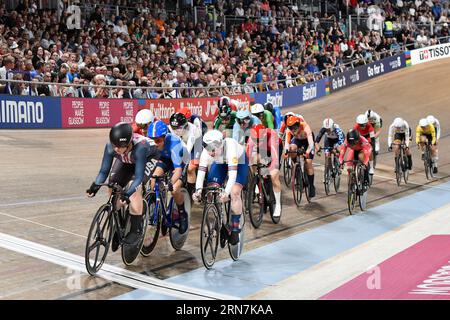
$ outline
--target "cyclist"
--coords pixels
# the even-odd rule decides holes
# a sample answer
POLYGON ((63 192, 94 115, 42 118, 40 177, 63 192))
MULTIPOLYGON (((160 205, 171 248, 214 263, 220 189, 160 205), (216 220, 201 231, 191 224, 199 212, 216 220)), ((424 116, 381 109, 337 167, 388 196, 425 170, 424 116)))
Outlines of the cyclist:
POLYGON ((147 109, 143 109, 139 111, 138 112, 135 117, 135 121, 132 125, 133 129, 133 132, 136 133, 143 135, 145 138, 147 135, 147 130, 149 125, 153 122, 155 118, 151 110, 147 109))
POLYGON ((203 136, 208 130, 207 124, 203 121, 199 115, 194 114, 193 115, 191 111, 188 107, 184 107, 179 110, 180 113, 183 113, 190 123, 194 124, 195 125, 201 130, 203 136))
POLYGON ((219 112, 214 122, 213 128, 216 130, 223 131, 224 136, 231 136, 232 134, 232 130, 234 125, 236 121, 236 111, 233 111, 230 106, 226 105, 219 107, 219 112))
POLYGON ((232 214, 231 218, 232 228, 231 236, 229 241, 231 245, 235 245, 239 242, 240 224, 240 220, 243 209, 241 194, 242 187, 247 184, 248 170, 248 163, 244 147, 238 144, 237 141, 231 138, 223 138, 223 134, 217 130, 212 130, 207 132, 203 138, 203 150, 200 159, 199 169, 196 182, 196 193, 193 194, 193 201, 200 201, 206 172, 208 170, 208 174, 207 181, 208 185, 213 184, 222 185, 228 175, 228 179, 224 192, 221 196, 221 202, 227 202, 231 195, 231 208, 232 214))
MULTIPOLYGON (((350 149, 346 160, 351 161, 356 158, 360 160, 364 164, 365 168, 365 181, 364 186, 367 187, 369 186, 369 180, 368 167, 370 156, 372 152, 372 147, 370 143, 362 136, 358 130, 354 129, 351 129, 347 132, 346 139, 341 147, 339 159, 340 167, 343 168, 343 160, 346 152, 348 148, 350 149)), ((352 165, 347 165, 349 171, 352 165)))
POLYGON ((230 98, 227 96, 222 96, 218 101, 218 105, 219 109, 225 106, 229 106, 232 110, 233 111, 237 111, 238 109, 239 102, 230 98))
POLYGON ((380 147, 379 137, 381 133, 382 123, 383 125, 382 118, 376 112, 370 109, 368 109, 365 114, 367 116, 369 123, 373 126, 374 130, 375 144, 374 143, 375 149, 375 154, 378 155, 380 147))
POLYGON ((440 124, 438 120, 432 115, 427 116, 427 118, 428 122, 434 126, 436 135, 435 150, 435 158, 434 160, 436 165, 436 169, 437 171, 438 153, 438 147, 437 147, 439 139, 440 139, 440 124))
POLYGON ((399 143, 403 143, 407 146, 405 152, 408 158, 408 170, 412 170, 412 156, 411 152, 409 148, 409 144, 411 139, 411 129, 408 123, 403 119, 397 116, 389 127, 388 142, 388 150, 390 151, 394 150, 395 155, 397 158, 399 151, 399 143), (392 143, 398 141, 400 141, 393 145, 392 143))
POLYGON ((315 142, 315 149, 317 153, 320 148, 320 143, 321 139, 325 134, 324 142, 325 162, 330 158, 330 154, 335 148, 339 152, 340 146, 344 143, 345 137, 343 132, 337 124, 331 118, 327 118, 323 120, 323 125, 319 133, 316 137, 315 142))
POLYGON ((248 142, 248 148, 250 155, 251 163, 264 163, 268 165, 268 169, 272 182, 275 199, 275 207, 273 216, 278 218, 281 214, 281 188, 279 166, 279 161, 281 141, 277 133, 274 129, 267 129, 261 124, 257 124, 250 129, 250 138, 248 142))
MULTIPOLYGON (((143 209, 142 184, 148 176, 145 175, 145 169, 147 161, 159 158, 159 153, 156 146, 151 146, 146 138, 141 135, 134 133, 131 124, 124 122, 119 122, 111 128, 109 135, 110 142, 105 145, 104 153, 100 170, 95 180, 86 191, 88 197, 94 197, 110 173, 109 179, 109 183, 117 183, 124 189, 131 180, 131 186, 120 195, 119 205, 129 204, 129 209, 131 221, 131 227, 130 231, 124 240, 126 244, 133 245, 137 244, 142 234, 142 211, 143 209), (113 166, 114 157, 116 160, 113 166)), ((117 250, 118 246, 118 235, 115 234, 113 238, 113 251, 117 250)))
POLYGON ((169 126, 170 132, 181 138, 184 147, 186 151, 183 160, 184 163, 188 163, 187 172, 187 189, 190 195, 195 191, 196 171, 202 149, 202 132, 198 127, 188 121, 184 114, 180 112, 177 112, 172 115, 169 122, 169 126))
POLYGON ((264 105, 257 103, 251 106, 251 113, 259 119, 266 128, 274 129, 274 118, 271 112, 264 109, 264 105))
POLYGON ((292 112, 288 112, 283 116, 282 121, 280 127, 279 133, 280 137, 283 137, 285 133, 287 127, 286 122, 287 124, 287 118, 292 115, 294 115, 304 120, 303 116, 299 114, 296 114, 292 112))
MULTIPOLYGON (((369 122, 367 117, 365 114, 361 114, 357 116, 356 120, 356 124, 354 125, 354 129, 358 130, 361 136, 362 136, 367 139, 367 140, 372 146, 372 151, 375 147, 375 131, 373 127, 369 122)), ((373 155, 374 154, 370 155, 369 166, 369 174, 373 175, 374 173, 373 160, 373 155)))
POLYGON ((426 118, 420 119, 419 124, 416 128, 416 143, 418 147, 422 152, 422 160, 426 159, 425 158, 424 149, 424 144, 427 143, 431 145, 431 155, 433 162, 433 173, 438 173, 437 162, 437 158, 436 135, 435 128, 431 123, 430 125, 426 118))
MULTIPOLYGON (((284 146, 285 152, 284 157, 288 158, 287 151, 298 151, 296 150, 303 147, 305 150, 305 165, 307 173, 309 185, 309 192, 310 198, 315 197, 314 176, 314 170, 312 162, 314 157, 314 135, 310 127, 305 120, 301 117, 294 115, 292 115, 287 118, 287 128, 284 146)), ((296 158, 296 154, 290 154, 294 162, 296 158)))
MULTIPOLYGON (((188 228, 188 219, 184 204, 184 196, 181 191, 182 183, 181 177, 184 166, 183 160, 183 154, 187 151, 183 148, 183 144, 181 138, 169 132, 168 126, 162 121, 158 120, 151 124, 148 131, 148 137, 153 140, 161 154, 160 159, 156 165, 153 175, 157 176, 161 176, 167 172, 171 172, 171 177, 169 183, 169 190, 171 192, 178 209, 179 217, 179 233, 184 234, 188 228)), ((155 182, 152 178, 151 185, 151 190, 153 190, 155 182)))
POLYGON ((274 119, 274 129, 278 129, 278 131, 281 127, 281 124, 283 120, 283 115, 282 117, 281 109, 279 106, 275 106, 270 102, 266 102, 264 105, 264 109, 268 111, 273 115, 274 119))
POLYGON ((237 111, 236 116, 236 121, 233 127, 233 137, 240 145, 247 143, 249 130, 250 130, 252 126, 256 124, 260 124, 262 122, 258 118, 252 115, 249 111, 244 109, 237 111))

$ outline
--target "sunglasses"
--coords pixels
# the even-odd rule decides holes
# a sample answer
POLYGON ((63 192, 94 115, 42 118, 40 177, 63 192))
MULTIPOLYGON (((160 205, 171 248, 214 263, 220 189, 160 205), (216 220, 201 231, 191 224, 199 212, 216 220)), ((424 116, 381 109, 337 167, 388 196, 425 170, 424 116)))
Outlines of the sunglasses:
POLYGON ((301 124, 296 123, 298 124, 295 124, 292 126, 287 127, 290 129, 288 130, 295 131, 298 129, 299 129, 300 125, 301 124))
POLYGON ((165 139, 165 137, 159 137, 155 138, 152 138, 153 141, 157 144, 158 144, 162 143, 165 139))
POLYGON ((237 122, 240 124, 249 123, 251 119, 247 117, 248 118, 241 119, 237 119, 237 122))

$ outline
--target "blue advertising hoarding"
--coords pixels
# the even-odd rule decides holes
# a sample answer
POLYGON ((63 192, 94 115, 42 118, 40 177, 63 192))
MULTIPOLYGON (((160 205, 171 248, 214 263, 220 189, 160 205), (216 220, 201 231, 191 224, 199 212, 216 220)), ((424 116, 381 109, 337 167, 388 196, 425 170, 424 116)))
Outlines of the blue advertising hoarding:
POLYGON ((60 98, 52 97, 22 96, 18 96, 0 95, 0 129, 14 129, 57 128, 61 128, 61 107, 60 98))

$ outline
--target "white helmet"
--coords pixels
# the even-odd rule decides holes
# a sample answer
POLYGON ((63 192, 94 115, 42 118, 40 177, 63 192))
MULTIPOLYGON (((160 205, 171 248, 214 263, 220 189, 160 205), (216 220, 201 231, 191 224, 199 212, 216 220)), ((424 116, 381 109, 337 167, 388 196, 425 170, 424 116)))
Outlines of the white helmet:
POLYGON ((259 103, 257 103, 251 106, 251 113, 253 114, 257 114, 265 112, 263 111, 265 110, 263 105, 259 103))
POLYGON ((323 123, 323 127, 326 129, 333 129, 334 123, 334 122, 331 118, 327 118, 325 119, 324 119, 323 123))
POLYGON ((400 128, 404 126, 404 120, 402 118, 398 117, 396 118, 395 118, 393 122, 393 126, 397 128, 400 128))
POLYGON ((368 123, 368 119, 366 115, 365 114, 361 114, 357 116, 356 120, 357 124, 363 125, 361 124, 366 124, 368 123))
POLYGON ((368 109, 365 113, 366 116, 370 121, 371 119, 376 120, 378 115, 377 113, 370 109, 368 109))
POLYGON ((138 124, 149 124, 154 121, 154 116, 151 110, 147 109, 142 109, 136 114, 135 121, 138 124))
POLYGON ((203 145, 204 147, 213 145, 217 147, 222 145, 223 141, 223 133, 218 130, 209 130, 203 137, 203 145))
POLYGON ((434 116, 432 115, 428 115, 426 119, 428 120, 429 124, 433 124, 436 123, 436 120, 434 116))
POLYGON ((422 118, 421 120, 420 118, 419 125, 419 126, 424 127, 428 126, 429 124, 428 120, 426 118, 422 118))

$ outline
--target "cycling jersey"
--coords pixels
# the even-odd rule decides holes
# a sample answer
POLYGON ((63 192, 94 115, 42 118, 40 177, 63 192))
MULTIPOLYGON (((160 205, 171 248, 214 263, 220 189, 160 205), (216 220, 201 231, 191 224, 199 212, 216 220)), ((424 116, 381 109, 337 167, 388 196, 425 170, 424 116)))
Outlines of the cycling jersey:
POLYGON ((434 126, 436 134, 436 140, 439 140, 440 138, 440 124, 438 120, 436 118, 435 121, 436 119, 435 123, 431 124, 434 126))
POLYGON ((236 140, 238 143, 243 144, 247 142, 249 131, 253 126, 257 124, 261 124, 261 121, 256 117, 252 115, 250 118, 250 121, 245 129, 243 130, 240 124, 236 121, 233 127, 233 131, 232 138, 236 140))
POLYGON ((357 145, 351 146, 348 142, 346 138, 341 148, 340 154, 339 157, 339 162, 342 163, 344 158, 344 156, 348 148, 350 149, 347 158, 348 161, 353 161, 354 157, 355 150, 358 154, 361 150, 364 154, 364 159, 363 163, 367 166, 369 162, 370 156, 372 152, 372 147, 368 140, 363 137, 360 137, 360 141, 356 144, 357 145))
POLYGON ((431 137, 431 144, 433 144, 433 146, 436 142, 436 135, 435 128, 433 125, 429 125, 423 129, 422 128, 419 124, 416 128, 416 143, 419 144, 420 140, 420 136, 424 135, 428 137, 428 139, 429 141, 431 137))
POLYGON ((239 183, 244 186, 247 182, 248 168, 247 158, 244 151, 244 147, 235 140, 231 138, 225 138, 223 144, 222 154, 213 158, 209 154, 207 150, 203 149, 200 158, 199 169, 196 182, 196 189, 202 189, 206 173, 210 165, 208 177, 208 182, 214 182, 221 185, 224 181, 228 172, 228 180, 225 189, 226 194, 230 194, 233 186, 235 183, 239 183))
MULTIPOLYGON (((285 115, 282 120, 279 131, 280 135, 283 135, 285 132, 287 128, 286 122, 287 120, 287 116, 285 115)), ((295 116, 299 118, 301 122, 303 122, 305 121, 303 117, 299 114, 295 114, 295 116)))
POLYGON ((319 133, 316 137, 315 141, 316 143, 320 143, 322 136, 325 135, 325 139, 329 139, 337 142, 334 143, 339 146, 343 144, 345 139, 345 136, 342 130, 337 125, 333 125, 333 130, 329 133, 328 133, 326 128, 322 127, 319 133))
POLYGON ((313 134, 311 130, 309 125, 304 121, 303 120, 300 124, 300 129, 298 133, 294 136, 293 135, 289 128, 286 131, 285 142, 284 147, 286 151, 289 149, 289 145, 291 144, 291 139, 293 138, 297 140, 307 140, 308 142, 308 147, 306 151, 307 154, 311 154, 313 153, 314 141, 313 134))
POLYGON ((281 107, 277 106, 274 106, 273 110, 274 124, 274 128, 276 129, 280 129, 283 121, 283 117, 281 111, 281 107))
POLYGON ((183 147, 182 139, 172 133, 168 133, 165 138, 164 147, 161 152, 160 161, 157 166, 162 168, 166 173, 166 171, 184 167, 183 158, 183 153, 187 151, 183 147))
POLYGON ((260 119, 263 125, 267 128, 274 129, 274 117, 270 111, 266 110, 264 110, 262 119, 260 119))
MULTIPOLYGON (((410 137, 411 130, 408 123, 404 120, 403 121, 403 126, 399 129, 395 128, 392 122, 391 126, 390 124, 388 135, 388 146, 392 146, 393 140, 403 137, 404 137, 404 142, 405 142, 406 146, 409 147, 410 137)), ((403 140, 403 139, 399 139, 402 140, 403 140)))
POLYGON ((375 130, 376 129, 380 129, 382 126, 382 121, 381 117, 376 113, 377 112, 371 111, 370 116, 371 118, 375 118, 375 120, 372 124, 372 121, 371 123, 375 130))
POLYGON ((181 129, 173 130, 171 126, 168 127, 171 133, 181 138, 183 146, 186 150, 186 155, 184 155, 183 162, 189 162, 188 156, 191 155, 193 159, 199 159, 202 148, 202 132, 198 127, 193 124, 188 122, 186 129, 181 129))
POLYGON ((208 131, 207 124, 200 118, 201 117, 197 115, 193 115, 187 120, 191 123, 198 127, 201 131, 203 135, 208 131))
MULTIPOLYGON (((128 166, 129 169, 134 169, 134 180, 132 184, 126 192, 127 196, 131 196, 143 182, 146 164, 151 159, 159 158, 160 153, 155 145, 151 145, 147 139, 141 135, 134 133, 132 137, 132 150, 122 155, 114 152, 114 147, 110 142, 105 145, 104 153, 100 170, 95 182, 98 185, 104 183, 111 169, 113 160, 116 157, 117 169, 121 169, 122 168, 121 164, 134 165, 132 166, 128 166)), ((121 186, 124 187, 128 181, 132 179, 132 174, 129 173, 127 181, 121 186)), ((110 182, 114 178, 114 174, 118 173, 116 169, 115 172, 111 174, 110 182)))
POLYGON ((230 120, 226 125, 221 123, 223 122, 222 120, 219 116, 215 119, 213 127, 214 129, 222 131, 225 129, 233 129, 233 127, 236 121, 236 112, 234 111, 232 111, 230 115, 230 120))
POLYGON ((374 127, 369 123, 367 123, 363 129, 359 124, 355 124, 354 127, 354 129, 358 130, 361 136, 365 137, 368 141, 369 142, 371 142, 371 137, 372 139, 375 135, 374 127))
POLYGON ((263 158, 270 158, 270 162, 269 171, 271 171, 278 168, 280 152, 281 140, 277 133, 274 129, 266 129, 266 135, 264 139, 257 144, 251 139, 248 140, 247 153, 249 158, 251 159, 259 154, 263 158))

